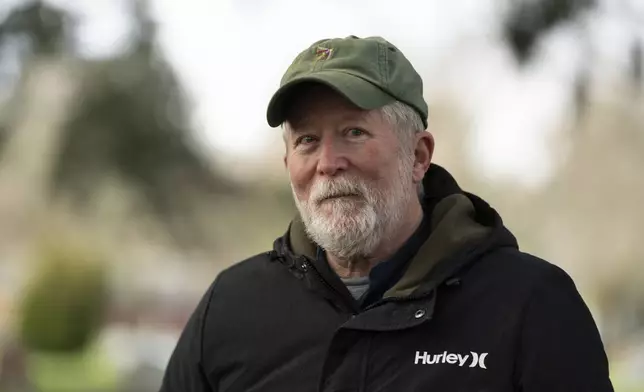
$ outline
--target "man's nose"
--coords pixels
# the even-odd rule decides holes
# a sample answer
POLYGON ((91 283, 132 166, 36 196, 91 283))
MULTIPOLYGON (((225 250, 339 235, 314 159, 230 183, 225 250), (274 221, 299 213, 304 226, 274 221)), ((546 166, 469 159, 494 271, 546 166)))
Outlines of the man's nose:
POLYGON ((346 155, 335 144, 332 140, 325 140, 320 147, 320 153, 318 163, 318 173, 329 176, 333 176, 346 169, 348 165, 348 161, 346 155))

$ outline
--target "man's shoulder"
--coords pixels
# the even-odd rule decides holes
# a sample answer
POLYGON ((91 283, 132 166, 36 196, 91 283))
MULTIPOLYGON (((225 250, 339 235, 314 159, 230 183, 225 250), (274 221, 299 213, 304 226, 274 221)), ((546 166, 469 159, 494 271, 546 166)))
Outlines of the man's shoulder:
POLYGON ((485 255, 484 260, 499 269, 511 271, 517 270, 532 274, 537 273, 546 273, 554 268, 559 268, 556 264, 550 261, 529 252, 513 247, 504 247, 493 251, 485 255))
POLYGON ((478 274, 493 276, 498 279, 511 286, 515 286, 530 290, 545 284, 547 285, 555 281, 568 283, 574 285, 573 279, 563 267, 553 262, 525 251, 522 251, 516 248, 509 247, 496 250, 485 255, 474 268, 478 274))
POLYGON ((230 294, 241 300, 245 298, 255 298, 259 295, 266 296, 268 292, 279 296, 289 291, 292 286, 301 286, 301 277, 282 259, 276 256, 274 251, 265 251, 233 263, 219 272, 215 278, 211 288, 214 296, 221 295, 226 296, 230 294))
POLYGON ((232 308, 243 306, 250 306, 260 298, 280 287, 280 274, 277 262, 271 262, 270 252, 262 252, 232 264, 218 272, 203 297, 201 306, 205 308, 207 313, 220 312, 226 312, 232 308))
POLYGON ((229 266, 221 270, 216 277, 215 282, 218 286, 236 284, 239 282, 245 282, 245 283, 257 281, 258 278, 265 277, 267 272, 270 268, 271 264, 271 251, 265 251, 248 257, 242 260, 231 263, 229 266))
POLYGON ((502 248, 489 253, 476 262, 459 276, 461 290, 453 291, 455 298, 459 298, 479 309, 485 309, 490 319, 495 319, 490 314, 495 314, 502 319, 510 308, 512 314, 525 315, 525 311, 531 305, 543 303, 546 298, 556 298, 557 305, 552 307, 552 312, 557 308, 573 311, 583 305, 575 283, 571 277, 563 268, 548 260, 514 248, 502 248))
POLYGON ((237 262, 233 263, 219 271, 215 276, 207 289, 202 296, 199 306, 203 308, 209 308, 214 297, 218 296, 222 293, 226 294, 231 292, 241 292, 253 287, 247 282, 254 282, 258 276, 262 276, 262 271, 270 259, 269 252, 262 252, 237 262))

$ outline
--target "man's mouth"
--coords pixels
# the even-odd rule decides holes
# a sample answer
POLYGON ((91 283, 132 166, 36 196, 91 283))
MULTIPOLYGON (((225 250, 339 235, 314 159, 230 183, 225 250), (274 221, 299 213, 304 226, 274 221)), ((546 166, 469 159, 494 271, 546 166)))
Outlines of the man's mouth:
POLYGON ((337 199, 344 198, 352 198, 360 196, 358 194, 354 194, 346 193, 344 194, 338 194, 327 196, 321 199, 320 202, 337 199))

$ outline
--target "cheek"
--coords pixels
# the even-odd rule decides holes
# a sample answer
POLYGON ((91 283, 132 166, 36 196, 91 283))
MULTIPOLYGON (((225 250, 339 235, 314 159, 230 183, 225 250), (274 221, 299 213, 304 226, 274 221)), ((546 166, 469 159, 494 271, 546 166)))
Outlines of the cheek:
POLYGON ((290 165, 288 168, 289 175, 292 186, 299 200, 307 200, 309 194, 313 176, 311 175, 309 170, 306 170, 306 168, 300 165, 290 165))
POLYGON ((361 154, 363 158, 372 162, 383 159, 385 151, 381 148, 381 146, 376 143, 367 143, 364 147, 363 154, 361 154))
POLYGON ((385 160, 382 149, 373 144, 367 143, 359 149, 353 152, 350 159, 352 163, 360 172, 369 177, 373 178, 377 177, 377 173, 385 160))
POLYGON ((397 154, 392 152, 387 149, 379 148, 376 146, 370 146, 364 149, 359 165, 361 170, 368 178, 384 185, 392 181, 392 177, 399 177, 398 164, 399 158, 397 154))

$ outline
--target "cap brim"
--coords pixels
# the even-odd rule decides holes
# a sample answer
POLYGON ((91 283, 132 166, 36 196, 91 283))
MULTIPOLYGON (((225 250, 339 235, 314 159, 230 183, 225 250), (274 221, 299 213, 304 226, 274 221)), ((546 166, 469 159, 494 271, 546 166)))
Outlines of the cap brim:
POLYGON ((267 111, 267 118, 268 124, 272 127, 277 127, 285 121, 289 107, 294 95, 301 86, 306 83, 317 83, 325 85, 336 91, 358 107, 367 110, 375 109, 395 101, 395 98, 371 83, 359 77, 347 73, 336 71, 321 71, 314 74, 316 75, 308 75, 294 79, 285 84, 277 90, 270 100, 267 111))

